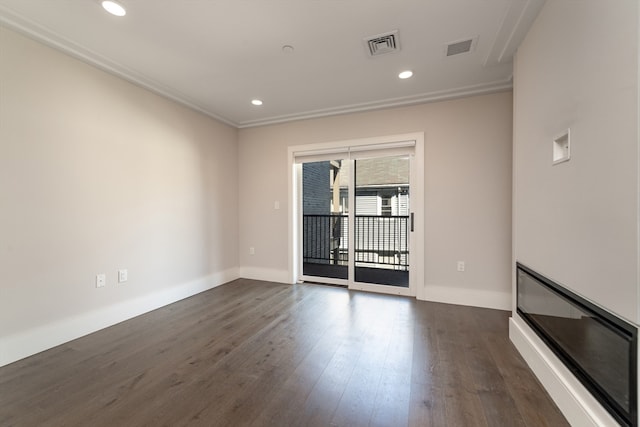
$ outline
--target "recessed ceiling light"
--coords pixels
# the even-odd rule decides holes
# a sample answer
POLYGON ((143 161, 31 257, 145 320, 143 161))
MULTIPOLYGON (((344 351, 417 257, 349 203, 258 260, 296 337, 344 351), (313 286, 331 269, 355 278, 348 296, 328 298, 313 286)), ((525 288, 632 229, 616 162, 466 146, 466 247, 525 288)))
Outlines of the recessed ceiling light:
POLYGON ((409 70, 405 71, 402 72, 397 76, 401 79, 407 79, 413 76, 413 72, 409 70))
POLYGON ((282 51, 286 54, 290 54, 294 52, 294 47, 290 45, 285 45, 282 47, 282 51))
POLYGON ((254 99, 250 102, 255 106, 261 106, 263 103, 264 102, 258 99, 254 99))
POLYGON ((126 11, 124 7, 120 4, 114 1, 109 0, 105 0, 101 2, 102 6, 105 10, 113 15, 118 16, 124 16, 126 15, 126 11))

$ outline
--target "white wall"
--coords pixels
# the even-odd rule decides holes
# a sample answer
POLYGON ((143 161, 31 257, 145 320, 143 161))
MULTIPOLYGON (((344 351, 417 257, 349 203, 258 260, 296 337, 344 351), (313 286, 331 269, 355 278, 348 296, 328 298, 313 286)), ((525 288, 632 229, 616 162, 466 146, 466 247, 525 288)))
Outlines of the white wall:
POLYGON ((0 365, 238 277, 237 216, 237 131, 8 30, 0 27, 0 365), (116 271, 126 267, 130 277, 126 284, 116 285, 116 271), (95 289, 95 274, 107 273, 107 287, 95 289))
POLYGON ((613 312, 633 322, 638 322, 638 5, 636 0, 620 0, 611 2, 562 0, 547 3, 518 52, 515 72, 514 127, 515 148, 514 245, 516 259, 613 312), (552 139, 567 128, 571 128, 571 161, 552 166, 552 139))
POLYGON ((418 132, 425 132, 425 259, 417 261, 425 264, 426 299, 511 309, 511 181, 512 93, 496 94, 422 105, 239 130, 239 150, 240 226, 239 239, 241 274, 246 277, 267 278, 272 280, 287 281, 288 258, 287 183, 287 146, 418 132), (462 274, 456 271, 456 260, 466 260, 467 271, 462 274), (274 210, 274 201, 280 201, 280 210, 274 210), (249 247, 255 247, 255 255, 249 255, 249 247))
MULTIPOLYGON (((638 0, 553 0, 546 3, 517 53, 514 78, 514 258, 606 309, 634 323, 638 324, 638 243, 639 197, 638 88, 638 0), (571 161, 552 166, 552 139, 567 129, 571 128, 571 161)), ((618 425, 514 312, 510 330, 511 338, 572 425, 589 426, 618 425)))

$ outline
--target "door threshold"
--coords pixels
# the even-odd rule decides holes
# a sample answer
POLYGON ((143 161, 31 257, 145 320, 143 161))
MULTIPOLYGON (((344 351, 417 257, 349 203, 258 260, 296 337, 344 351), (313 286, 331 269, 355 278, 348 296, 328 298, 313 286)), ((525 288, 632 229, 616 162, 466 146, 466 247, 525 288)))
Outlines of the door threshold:
POLYGON ((298 283, 306 284, 319 285, 325 286, 336 287, 346 289, 348 289, 348 285, 329 283, 314 281, 304 280, 298 283))

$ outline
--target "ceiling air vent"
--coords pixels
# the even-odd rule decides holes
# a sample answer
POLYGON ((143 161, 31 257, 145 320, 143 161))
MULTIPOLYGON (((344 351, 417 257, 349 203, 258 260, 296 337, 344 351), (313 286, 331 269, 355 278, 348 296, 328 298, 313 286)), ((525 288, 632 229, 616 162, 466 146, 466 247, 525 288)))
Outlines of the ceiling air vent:
POLYGON ((467 40, 459 41, 450 43, 446 45, 446 55, 447 57, 465 53, 470 52, 474 48, 475 44, 475 39, 469 39, 467 40))
POLYGON ((399 41, 397 35, 397 30, 394 31, 365 38, 365 42, 370 56, 376 56, 396 52, 400 50, 399 41))

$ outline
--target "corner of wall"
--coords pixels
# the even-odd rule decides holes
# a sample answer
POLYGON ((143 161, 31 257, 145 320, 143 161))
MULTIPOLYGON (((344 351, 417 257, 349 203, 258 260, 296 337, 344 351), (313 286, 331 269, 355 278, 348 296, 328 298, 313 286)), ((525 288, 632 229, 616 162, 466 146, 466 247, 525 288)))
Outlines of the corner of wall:
POLYGON ((240 267, 239 272, 239 277, 249 279, 282 283, 291 283, 289 271, 285 270, 265 268, 255 267, 248 267, 240 267))
POLYGON ((418 294, 418 298, 427 301, 468 306, 511 311, 512 307, 512 297, 510 292, 491 291, 478 289, 460 288, 449 286, 442 286, 426 285, 422 297, 418 294))

